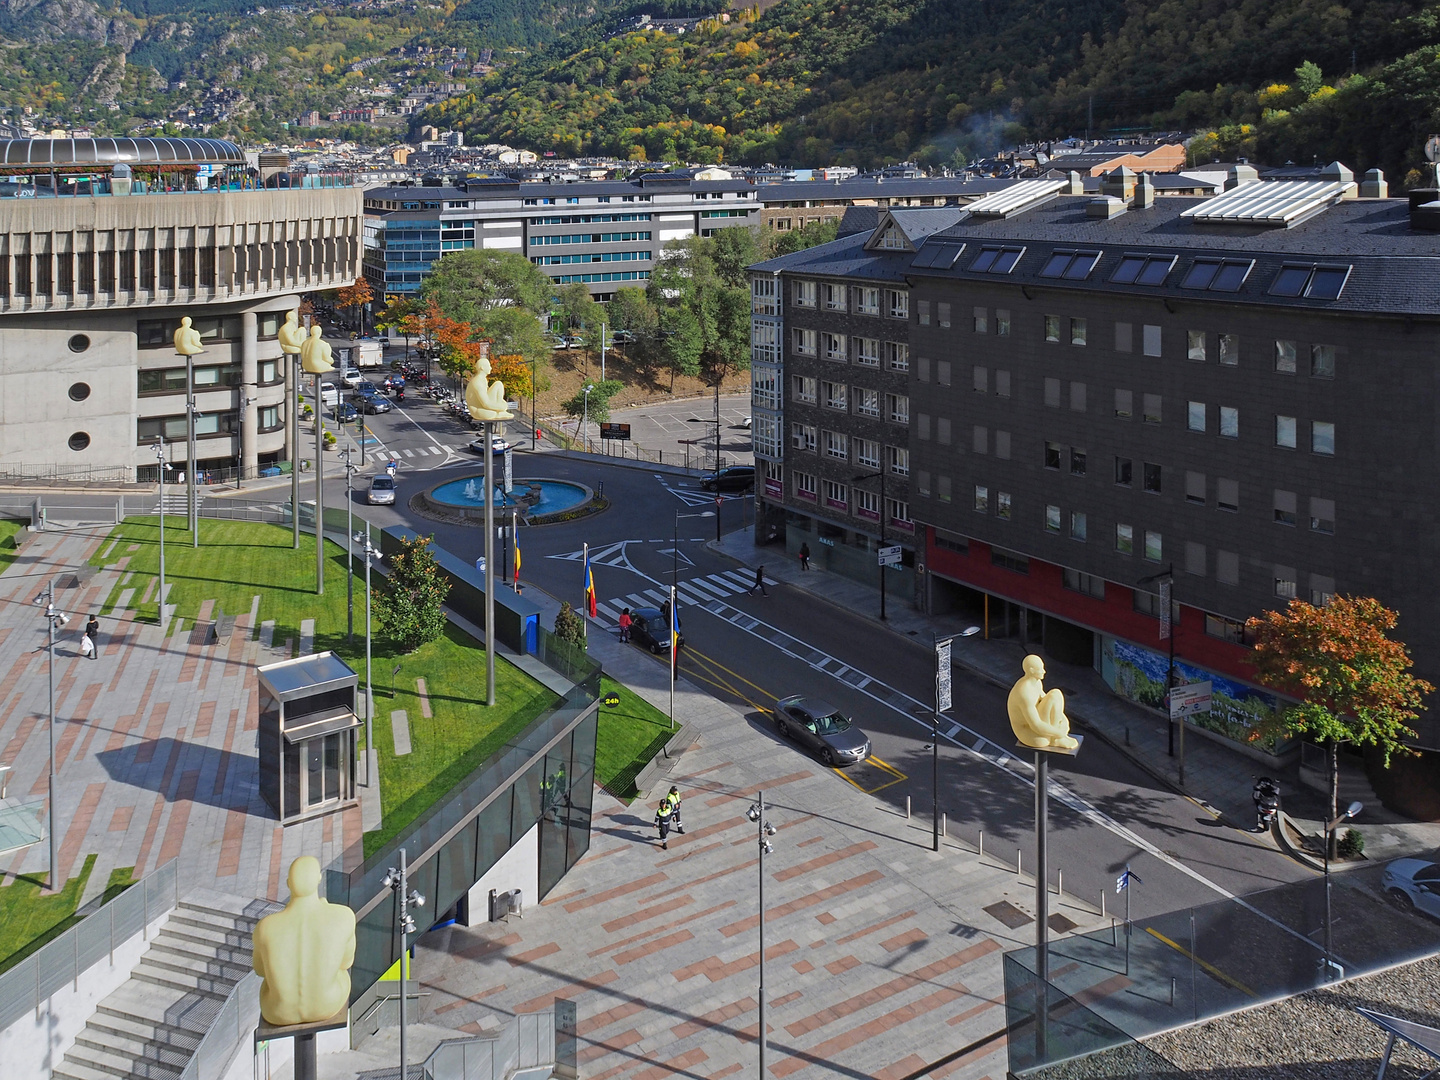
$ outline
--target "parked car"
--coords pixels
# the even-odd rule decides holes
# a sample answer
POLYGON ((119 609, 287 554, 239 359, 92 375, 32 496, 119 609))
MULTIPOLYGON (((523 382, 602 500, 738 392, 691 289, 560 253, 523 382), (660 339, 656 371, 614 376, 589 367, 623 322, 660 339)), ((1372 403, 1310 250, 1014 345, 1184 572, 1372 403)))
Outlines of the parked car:
MULTIPOLYGON (((491 453, 501 454, 511 449, 513 445, 501 436, 497 435, 491 437, 491 453)), ((470 441, 468 448, 475 453, 483 453, 485 448, 485 438, 481 436, 470 441)))
POLYGON ((393 404, 385 398, 376 394, 360 395, 358 402, 360 411, 369 414, 380 414, 389 412, 394 408, 393 404))
POLYGON ((359 411, 355 405, 347 401, 337 403, 334 407, 333 412, 333 416, 336 421, 341 423, 352 422, 360 415, 359 411))
POLYGON ((354 388, 364 381, 363 377, 360 371, 357 367, 348 367, 342 370, 340 378, 342 383, 347 387, 354 388))
POLYGON ((622 329, 614 331, 610 336, 610 339, 613 344, 627 344, 633 342, 634 336, 631 331, 622 329))
MULTIPOLYGON (((321 404, 325 407, 334 407, 339 401, 339 391, 333 383, 326 382, 321 384, 320 392, 321 404)), ((303 389, 308 393, 309 388, 308 386, 303 389)))
POLYGON ((367 495, 367 500, 370 505, 394 505, 396 490, 394 478, 389 475, 377 475, 372 477, 367 495))
POLYGON ((1382 886, 1387 895, 1399 906, 1406 911, 1419 911, 1435 919, 1440 919, 1440 864, 1419 859, 1403 858, 1387 864, 1382 875, 1382 886))
POLYGON ((775 712, 777 733, 782 737, 793 739, 814 752, 827 767, 847 766, 863 760, 870 754, 870 741, 863 731, 835 707, 820 700, 791 696, 777 702, 775 712))
MULTIPOLYGON (((657 608, 644 607, 631 609, 631 639, 634 643, 646 648, 653 654, 669 653, 671 647, 670 632, 664 615, 657 608)), ((683 634, 677 634, 675 648, 677 653, 684 648, 685 643, 683 634)))
POLYGON ((755 476, 754 466, 732 466, 702 478, 700 485, 703 490, 712 491, 745 491, 753 487, 755 476))

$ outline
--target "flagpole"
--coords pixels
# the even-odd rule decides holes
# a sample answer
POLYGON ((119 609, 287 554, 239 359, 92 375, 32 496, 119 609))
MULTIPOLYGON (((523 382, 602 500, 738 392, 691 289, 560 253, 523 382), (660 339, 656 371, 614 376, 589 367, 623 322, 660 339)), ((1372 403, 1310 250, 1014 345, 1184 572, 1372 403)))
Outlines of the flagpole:
POLYGON ((583 637, 588 647, 589 596, 591 585, 591 574, 588 553, 588 542, 582 545, 584 572, 584 593, 582 607, 582 619, 583 637))
POLYGON ((676 649, 678 634, 678 621, 676 609, 676 592, 674 584, 670 588, 670 663, 669 700, 669 711, 670 731, 674 731, 674 706, 676 655, 676 649))

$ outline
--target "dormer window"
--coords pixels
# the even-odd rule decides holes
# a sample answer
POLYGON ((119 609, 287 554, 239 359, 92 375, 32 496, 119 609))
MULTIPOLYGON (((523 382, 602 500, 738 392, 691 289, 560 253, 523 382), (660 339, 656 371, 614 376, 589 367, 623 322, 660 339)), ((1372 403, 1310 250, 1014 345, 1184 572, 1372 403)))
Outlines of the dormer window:
POLYGON ((909 245, 907 239, 898 227, 892 224, 883 231, 880 239, 879 248, 887 250, 909 250, 909 245))

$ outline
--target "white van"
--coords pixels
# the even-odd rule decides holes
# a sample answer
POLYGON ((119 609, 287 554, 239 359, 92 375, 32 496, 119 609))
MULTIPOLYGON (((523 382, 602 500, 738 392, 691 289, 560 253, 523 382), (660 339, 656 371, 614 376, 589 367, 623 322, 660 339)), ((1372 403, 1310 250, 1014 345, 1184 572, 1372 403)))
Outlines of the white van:
POLYGON ((364 339, 351 343, 350 363, 359 368, 376 368, 382 366, 383 360, 383 342, 379 340, 364 339))

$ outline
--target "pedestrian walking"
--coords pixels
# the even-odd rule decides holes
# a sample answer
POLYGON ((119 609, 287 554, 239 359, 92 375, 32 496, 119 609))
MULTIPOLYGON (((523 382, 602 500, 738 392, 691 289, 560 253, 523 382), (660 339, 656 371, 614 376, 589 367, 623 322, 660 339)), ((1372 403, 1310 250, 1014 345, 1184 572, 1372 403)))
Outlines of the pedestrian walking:
POLYGON ((768 591, 765 586, 764 579, 764 567, 762 563, 756 570, 755 582, 747 591, 747 595, 752 595, 757 588, 761 590, 763 595, 768 596, 768 591))
POLYGON ((655 822, 663 849, 668 850, 668 834, 673 824, 673 810, 668 794, 660 803, 656 813, 655 822))
POLYGON ((86 624, 82 646, 82 652, 86 653, 91 659, 98 659, 98 633, 100 624, 96 615, 92 614, 86 624))
POLYGON ((631 629, 633 622, 629 607, 625 607, 619 617, 619 628, 620 632, 619 639, 620 643, 627 643, 630 641, 631 629))
POLYGON ((680 811, 681 803, 681 797, 677 787, 672 785, 667 796, 672 810, 672 826, 679 835, 685 835, 680 811))
POLYGON ((802 571, 809 571, 811 554, 807 543, 802 543, 799 553, 799 558, 802 571))

